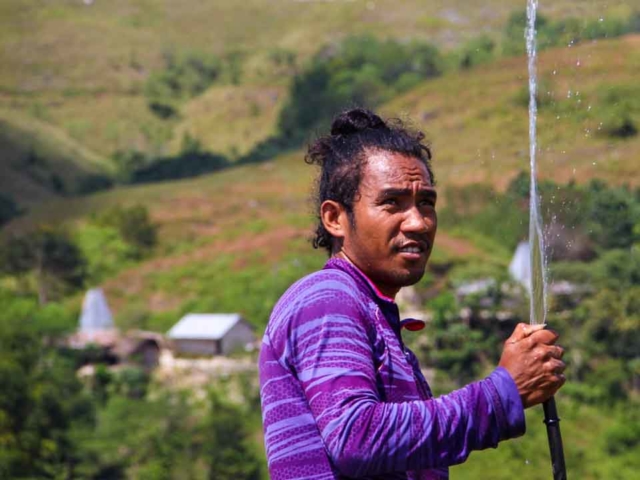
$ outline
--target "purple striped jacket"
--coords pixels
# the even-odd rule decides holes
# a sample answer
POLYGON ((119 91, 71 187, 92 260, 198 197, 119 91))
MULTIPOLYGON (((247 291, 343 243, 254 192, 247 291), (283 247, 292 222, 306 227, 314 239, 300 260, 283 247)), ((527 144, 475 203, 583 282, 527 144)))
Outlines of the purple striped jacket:
POLYGON ((367 278, 356 268, 344 260, 330 259, 323 269, 300 280, 290 287, 275 306, 264 336, 260 357, 260 375, 263 424, 269 471, 272 480, 299 479, 448 479, 448 466, 464 462, 471 451, 495 446, 502 440, 522 435, 525 429, 524 411, 515 384, 505 369, 498 368, 485 379, 438 398, 434 398, 413 353, 403 345, 398 309, 394 302, 379 294, 367 278))

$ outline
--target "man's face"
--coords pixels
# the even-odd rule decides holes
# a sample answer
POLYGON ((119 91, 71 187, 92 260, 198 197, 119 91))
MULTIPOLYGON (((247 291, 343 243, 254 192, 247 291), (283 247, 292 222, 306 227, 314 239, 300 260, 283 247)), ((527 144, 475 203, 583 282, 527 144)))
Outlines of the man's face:
POLYGON ((355 227, 347 226, 343 240, 342 250, 354 264, 364 272, 383 293, 393 297, 401 287, 416 284, 422 277, 433 246, 437 227, 437 217, 435 207, 437 196, 425 164, 418 159, 387 151, 374 151, 368 155, 354 208, 355 227))

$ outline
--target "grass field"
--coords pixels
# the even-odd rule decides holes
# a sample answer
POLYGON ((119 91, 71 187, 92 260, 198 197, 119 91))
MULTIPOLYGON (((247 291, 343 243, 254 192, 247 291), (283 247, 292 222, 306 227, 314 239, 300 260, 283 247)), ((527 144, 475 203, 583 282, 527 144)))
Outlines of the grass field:
MULTIPOLYGON (((0 5, 0 108, 11 123, 14 114, 53 126, 66 137, 106 158, 121 150, 139 150, 155 155, 175 153, 186 134, 197 137, 205 148, 235 157, 274 132, 274 121, 285 97, 284 92, 294 72, 323 45, 335 42, 350 34, 369 33, 401 40, 418 39, 433 42, 446 49, 452 48, 481 33, 497 37, 510 13, 526 6, 524 1, 449 2, 409 0, 400 4, 389 0, 332 2, 280 0, 276 3, 263 0, 202 2, 194 0, 179 2, 145 0, 133 3, 122 0, 86 4, 80 1, 44 2, 37 0, 4 0, 0 5), (162 121, 149 112, 142 88, 150 73, 163 67, 163 55, 195 50, 221 55, 238 54, 243 60, 244 72, 240 86, 216 85, 204 94, 181 106, 178 119, 162 121), (296 58, 295 67, 285 70, 274 65, 272 56, 279 51, 291 52, 296 58)), ((541 12, 553 19, 571 16, 581 18, 620 17, 640 8, 640 0, 607 2, 606 6, 596 3, 563 0, 541 5, 541 12)))
MULTIPOLYGON (((273 48, 285 48, 298 53, 302 59, 316 52, 321 45, 349 34, 371 32, 384 37, 390 36, 402 39, 419 38, 444 46, 453 46, 482 32, 494 33, 500 29, 511 12, 524 9, 527 3, 520 0, 473 2, 461 0, 405 1, 399 4, 390 0, 322 2, 248 0, 240 4, 232 0, 209 2, 186 0, 180 2, 143 0, 133 3, 123 0, 90 3, 67 1, 50 3, 37 0, 4 0, 0 5, 0 42, 3 46, 1 84, 2 90, 12 92, 33 92, 74 90, 90 92, 101 89, 108 92, 127 91, 139 84, 149 70, 159 66, 163 51, 170 49, 197 49, 223 54, 233 49, 246 52, 250 66, 248 76, 258 83, 265 78, 261 69, 273 48)), ((552 2, 541 2, 541 12, 556 19, 567 16, 590 17, 624 14, 640 6, 639 1, 581 2, 563 0, 552 2)))
MULTIPOLYGON (((640 137, 622 140, 604 136, 601 131, 610 108, 616 109, 618 100, 607 103, 606 92, 621 88, 636 88, 640 65, 640 36, 631 36, 619 39, 582 44, 571 48, 560 48, 541 52, 538 63, 542 94, 546 99, 539 109, 538 136, 539 158, 539 175, 562 182, 574 179, 579 182, 595 177, 611 182, 637 184, 635 161, 640 153, 640 137)), ((511 58, 464 73, 457 73, 429 82, 385 106, 383 111, 391 115, 405 115, 415 120, 425 130, 433 145, 438 176, 444 185, 478 182, 488 182, 500 188, 505 186, 516 172, 528 169, 528 111, 521 99, 526 92, 526 64, 524 58, 511 58)))

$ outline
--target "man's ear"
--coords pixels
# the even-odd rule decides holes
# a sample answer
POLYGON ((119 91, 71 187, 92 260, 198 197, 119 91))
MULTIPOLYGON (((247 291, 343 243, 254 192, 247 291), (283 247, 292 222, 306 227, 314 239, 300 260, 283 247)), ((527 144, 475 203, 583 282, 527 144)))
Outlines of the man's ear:
POLYGON ((325 200, 320 207, 320 218, 325 228, 329 233, 333 237, 340 240, 344 238, 348 224, 348 218, 347 213, 343 205, 338 202, 331 200, 325 200))

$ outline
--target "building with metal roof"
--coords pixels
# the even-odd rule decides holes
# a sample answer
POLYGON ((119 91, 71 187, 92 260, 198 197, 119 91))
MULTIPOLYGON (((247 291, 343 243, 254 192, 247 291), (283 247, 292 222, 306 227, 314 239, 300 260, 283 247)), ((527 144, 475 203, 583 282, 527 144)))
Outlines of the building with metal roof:
POLYGON ((227 355, 235 350, 242 349, 256 340, 253 327, 237 313, 229 314, 192 314, 184 315, 168 332, 166 336, 170 339, 176 353, 194 355, 227 355))

